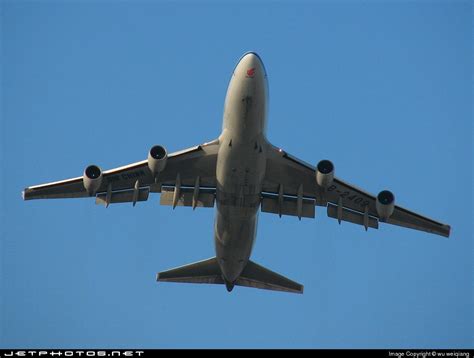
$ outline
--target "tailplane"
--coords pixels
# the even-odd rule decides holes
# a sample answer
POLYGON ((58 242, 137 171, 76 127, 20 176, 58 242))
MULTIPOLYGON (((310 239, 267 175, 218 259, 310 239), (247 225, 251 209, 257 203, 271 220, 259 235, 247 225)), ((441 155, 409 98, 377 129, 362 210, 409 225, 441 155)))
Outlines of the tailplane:
POLYGON ((193 263, 158 273, 157 277, 157 281, 187 283, 225 284, 222 275, 216 256, 209 259, 193 263))
POLYGON ((225 284, 228 291, 232 291, 234 285, 250 287, 271 290, 298 293, 303 294, 303 285, 300 284, 274 272, 249 260, 246 266, 238 279, 234 282, 229 282, 224 279, 216 257, 201 261, 158 273, 157 277, 157 281, 169 282, 188 283, 225 284))
POLYGON ((304 286, 283 276, 253 262, 249 260, 248 263, 238 279, 236 280, 235 284, 241 286, 253 287, 263 289, 297 293, 302 294, 303 292, 304 286))

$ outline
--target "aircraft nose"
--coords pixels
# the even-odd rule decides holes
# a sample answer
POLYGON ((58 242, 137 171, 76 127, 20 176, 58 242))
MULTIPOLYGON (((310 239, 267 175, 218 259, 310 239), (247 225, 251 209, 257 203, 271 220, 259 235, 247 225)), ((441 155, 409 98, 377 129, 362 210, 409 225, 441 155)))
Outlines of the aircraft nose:
POLYGON ((261 64, 262 61, 261 60, 259 56, 256 52, 247 52, 242 56, 241 61, 245 61, 250 65, 256 65, 254 66, 261 64))
POLYGON ((262 60, 258 54, 254 52, 248 52, 243 55, 238 64, 235 73, 238 76, 243 76, 247 78, 253 78, 257 76, 261 76, 265 77, 266 75, 262 60))

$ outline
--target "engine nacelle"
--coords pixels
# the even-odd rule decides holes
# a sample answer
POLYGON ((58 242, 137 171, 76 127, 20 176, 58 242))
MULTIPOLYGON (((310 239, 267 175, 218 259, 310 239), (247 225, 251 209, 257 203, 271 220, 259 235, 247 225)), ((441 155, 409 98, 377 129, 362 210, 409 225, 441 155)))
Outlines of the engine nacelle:
POLYGON ((319 186, 323 188, 327 188, 332 182, 334 177, 334 166, 332 162, 328 160, 322 160, 318 163, 316 173, 316 181, 319 186))
POLYGON ((101 185, 103 176, 102 177, 102 172, 100 168, 95 165, 91 165, 87 167, 86 168, 83 175, 83 184, 90 196, 95 195, 95 194, 101 185))
POLYGON ((155 176, 162 171, 163 171, 166 165, 168 155, 166 149, 162 146, 158 145, 154 145, 150 150, 148 154, 148 166, 150 170, 155 176))
POLYGON ((376 202, 376 207, 377 213, 381 220, 385 220, 389 218, 393 213, 395 205, 395 198, 393 193, 387 190, 383 190, 377 195, 376 202))

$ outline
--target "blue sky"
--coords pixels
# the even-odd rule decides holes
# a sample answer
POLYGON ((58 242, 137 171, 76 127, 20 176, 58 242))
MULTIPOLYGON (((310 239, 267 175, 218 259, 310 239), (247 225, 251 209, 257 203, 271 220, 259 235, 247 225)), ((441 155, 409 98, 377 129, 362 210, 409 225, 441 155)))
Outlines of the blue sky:
POLYGON ((0 347, 285 347, 346 348, 355 347, 474 347, 473 254, 472 1, 334 2, 179 2, 1 1, 1 186, 0 347), (318 207, 315 221, 261 214, 252 260, 306 285, 304 296, 237 287, 230 295, 223 286, 155 283, 156 272, 213 256, 214 210, 160 207, 157 194, 137 205, 96 206, 93 199, 22 202, 20 193, 25 186, 77 176, 92 162, 106 169, 145 159, 150 146, 161 143, 172 152, 216 138, 220 132, 224 98, 230 74, 240 56, 251 49, 258 52, 266 65, 270 87, 269 140, 311 164, 327 157, 334 162, 338 176, 375 194, 386 187, 394 192, 399 204, 453 226, 451 239, 384 225, 368 232, 350 224, 339 225, 318 207))

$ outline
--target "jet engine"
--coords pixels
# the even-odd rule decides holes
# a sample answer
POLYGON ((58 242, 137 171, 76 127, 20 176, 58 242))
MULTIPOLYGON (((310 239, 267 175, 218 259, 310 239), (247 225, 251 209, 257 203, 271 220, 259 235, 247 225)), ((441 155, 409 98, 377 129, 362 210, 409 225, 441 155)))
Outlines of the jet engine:
POLYGON ((385 220, 389 218, 393 213, 395 205, 395 198, 393 193, 387 190, 383 190, 377 195, 376 202, 376 207, 377 213, 379 216, 381 220, 385 220))
POLYGON ((317 164, 316 177, 316 181, 319 186, 323 188, 327 188, 332 182, 334 177, 334 166, 332 162, 328 160, 322 160, 317 164))
POLYGON ((163 171, 166 165, 168 155, 166 149, 162 146, 158 145, 154 145, 150 150, 148 154, 148 166, 152 173, 156 176, 159 172, 163 171))
POLYGON ((101 185, 103 176, 102 177, 102 172, 100 168, 95 165, 91 165, 87 167, 86 168, 83 175, 83 184, 90 196, 95 195, 95 194, 101 185))

